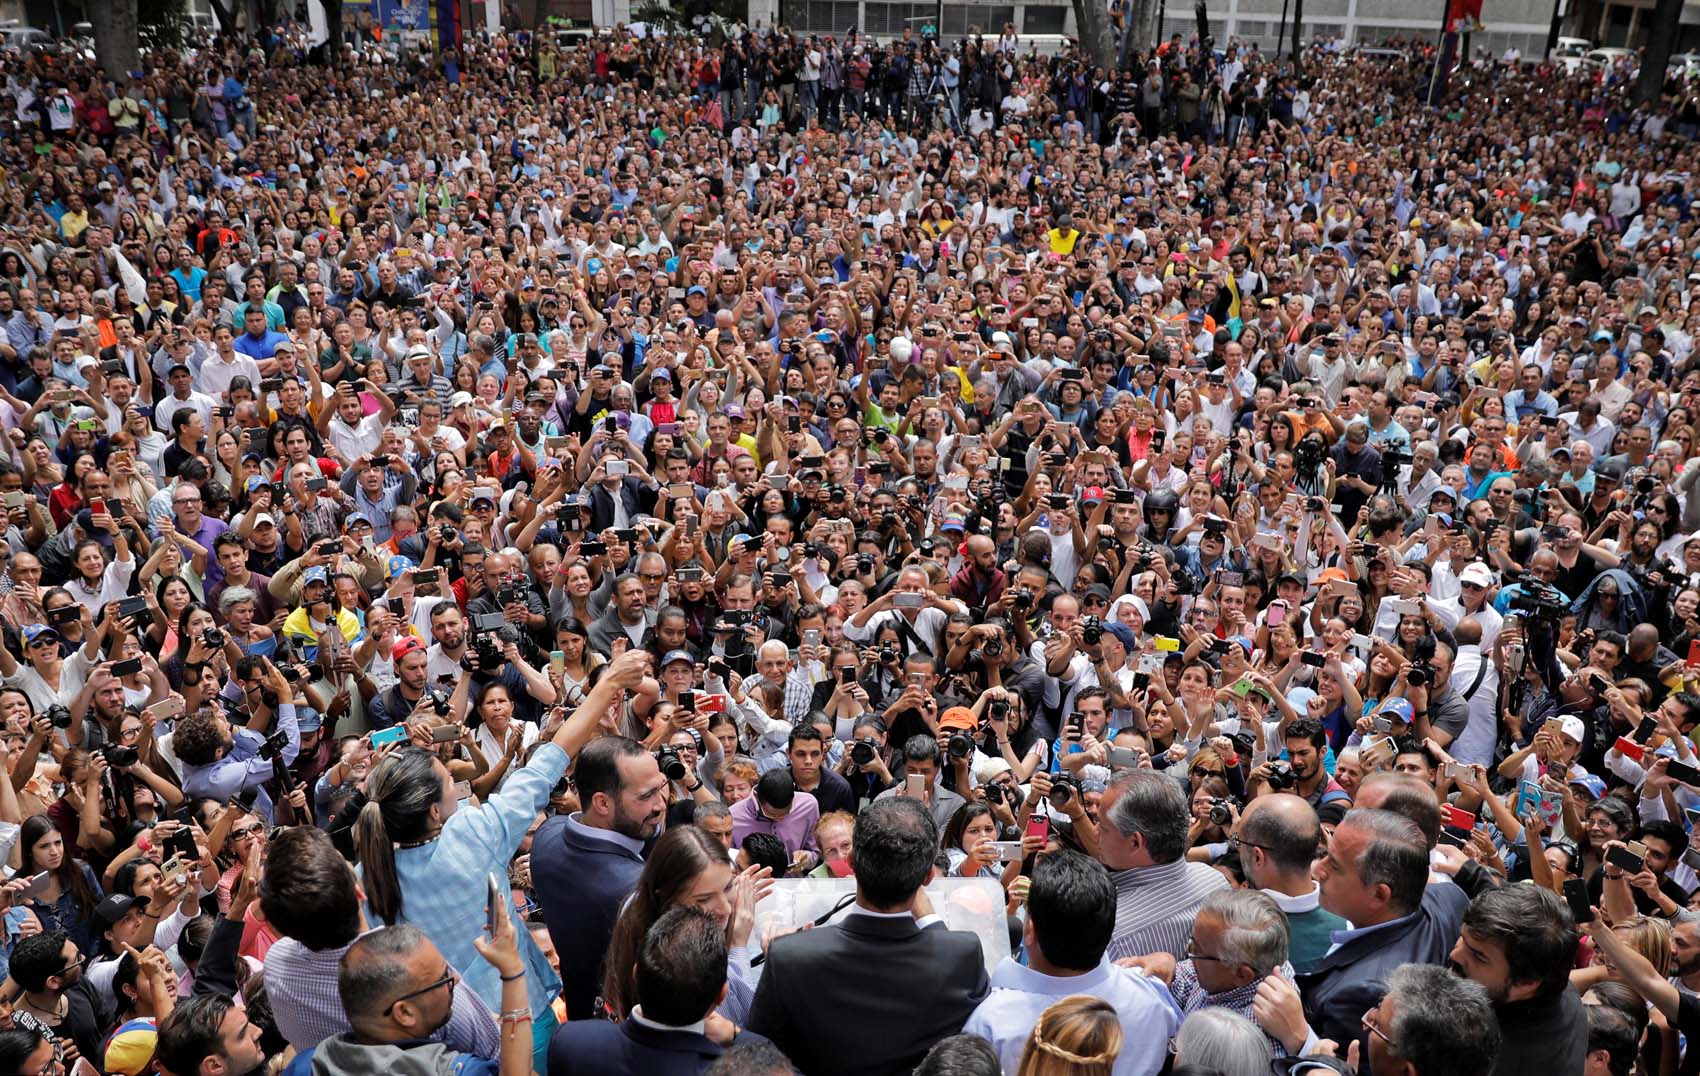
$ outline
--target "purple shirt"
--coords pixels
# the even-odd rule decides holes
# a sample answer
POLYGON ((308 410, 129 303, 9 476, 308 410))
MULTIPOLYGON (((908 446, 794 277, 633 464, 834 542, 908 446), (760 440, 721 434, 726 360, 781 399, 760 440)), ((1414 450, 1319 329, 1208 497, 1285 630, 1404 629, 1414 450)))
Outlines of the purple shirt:
POLYGON ((224 572, 217 559, 213 544, 218 537, 230 529, 229 525, 221 520, 203 513, 199 529, 192 533, 188 532, 174 516, 179 530, 208 551, 207 565, 203 580, 204 586, 208 592, 223 580, 224 572))
POLYGON ((760 811, 756 797, 751 795, 733 805, 729 810, 733 821, 733 846, 741 846, 745 838, 752 833, 767 833, 778 837, 784 844, 788 853, 793 856, 800 850, 816 851, 817 847, 814 831, 820 813, 818 803, 811 793, 799 790, 796 794, 790 810, 783 819, 775 822, 760 811))

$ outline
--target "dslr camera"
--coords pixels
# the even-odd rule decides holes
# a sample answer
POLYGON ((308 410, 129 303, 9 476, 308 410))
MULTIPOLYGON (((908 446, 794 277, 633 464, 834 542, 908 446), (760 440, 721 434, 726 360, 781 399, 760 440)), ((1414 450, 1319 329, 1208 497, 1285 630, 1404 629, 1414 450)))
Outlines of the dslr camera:
POLYGON ((670 781, 683 781, 687 773, 687 768, 676 749, 668 745, 660 748, 655 752, 655 757, 660 770, 670 781))
POLYGON ((1296 780, 1291 764, 1286 761, 1274 761, 1269 764, 1267 783, 1272 791, 1285 791, 1295 786, 1296 780))

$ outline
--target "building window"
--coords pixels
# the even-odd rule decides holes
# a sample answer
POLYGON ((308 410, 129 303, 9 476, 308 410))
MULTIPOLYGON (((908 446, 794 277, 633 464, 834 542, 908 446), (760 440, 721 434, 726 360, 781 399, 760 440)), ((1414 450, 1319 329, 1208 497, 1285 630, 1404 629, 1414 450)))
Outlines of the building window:
POLYGON ((1024 7, 1024 15, 1021 32, 1027 34, 1059 35, 1064 33, 1068 8, 1060 6, 1045 6, 1029 4, 1024 7))

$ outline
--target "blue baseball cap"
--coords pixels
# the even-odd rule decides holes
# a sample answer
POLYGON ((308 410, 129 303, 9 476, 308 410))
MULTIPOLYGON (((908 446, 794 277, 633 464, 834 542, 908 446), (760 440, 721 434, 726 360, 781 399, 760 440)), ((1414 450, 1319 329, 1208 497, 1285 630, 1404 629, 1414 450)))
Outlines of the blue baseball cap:
POLYGON ((1602 778, 1591 774, 1585 774, 1571 777, 1567 783, 1574 786, 1579 786, 1587 790, 1594 799, 1598 799, 1605 795, 1606 788, 1602 778))
POLYGON ((1130 627, 1120 622, 1103 623, 1103 630, 1106 634, 1114 636, 1129 651, 1134 651, 1137 647, 1137 638, 1130 627))
POLYGON ((1383 701, 1381 705, 1377 707, 1376 713, 1392 716, 1407 724, 1412 722, 1414 714, 1413 707, 1409 700, 1401 697, 1395 697, 1383 701))
POLYGON ((683 661, 694 666, 696 662, 694 657, 689 651, 678 649, 669 652, 665 655, 661 663, 662 668, 677 661, 683 661))
POLYGON ((45 635, 52 635, 56 640, 61 638, 60 633, 52 626, 37 623, 24 626, 22 630, 23 637, 27 645, 32 645, 45 635))
POLYGON ((325 567, 321 566, 309 567, 304 573, 302 580, 304 586, 315 582, 322 583, 328 583, 328 573, 325 567))
POLYGON ((415 561, 404 555, 397 554, 390 557, 385 564, 388 577, 393 579, 409 569, 416 567, 415 561))

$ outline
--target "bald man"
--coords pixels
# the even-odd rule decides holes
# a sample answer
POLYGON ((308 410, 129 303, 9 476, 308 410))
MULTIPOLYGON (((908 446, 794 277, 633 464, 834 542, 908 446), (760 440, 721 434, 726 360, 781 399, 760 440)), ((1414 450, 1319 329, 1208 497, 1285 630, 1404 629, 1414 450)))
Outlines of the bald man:
POLYGON ((967 556, 963 567, 951 578, 950 587, 952 596, 974 610, 979 611, 996 602, 1002 595, 1007 585, 1006 573, 998 566, 996 544, 990 536, 974 535, 967 539, 967 556))
POLYGON ((1308 972, 1332 947, 1331 933, 1349 926, 1342 917, 1319 907, 1320 888, 1310 871, 1324 840, 1316 810, 1304 798, 1288 793, 1271 793, 1258 796, 1248 803, 1233 834, 1243 870, 1251 885, 1269 895, 1286 914, 1290 927, 1290 960, 1297 974, 1308 972))

